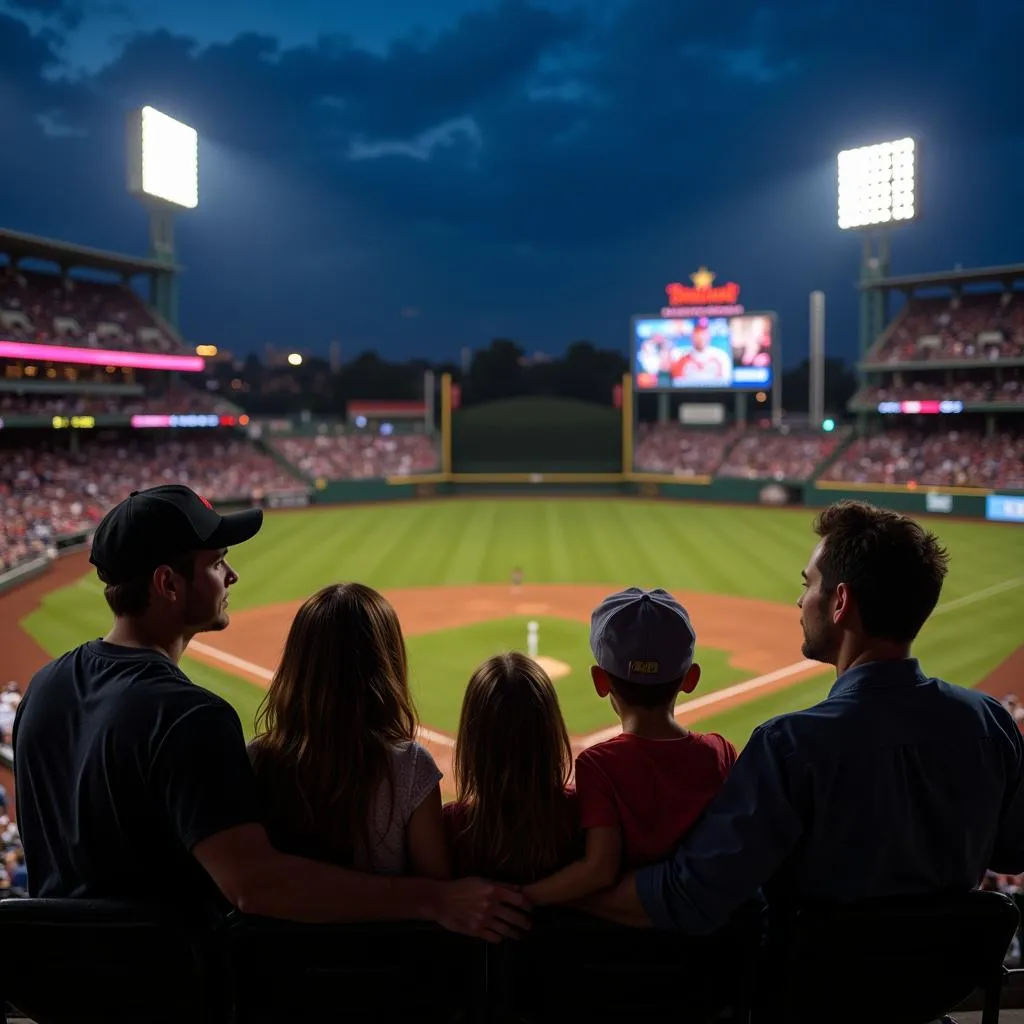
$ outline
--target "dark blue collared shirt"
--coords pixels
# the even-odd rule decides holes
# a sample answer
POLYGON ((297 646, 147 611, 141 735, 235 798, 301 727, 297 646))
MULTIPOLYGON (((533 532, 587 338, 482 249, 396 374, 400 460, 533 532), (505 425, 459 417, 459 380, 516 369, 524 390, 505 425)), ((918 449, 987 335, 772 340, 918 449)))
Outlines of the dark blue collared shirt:
POLYGON ((1024 873, 1024 741, 1010 714, 993 697, 924 676, 916 659, 863 664, 840 675, 826 699, 809 709, 777 717, 758 727, 708 812, 667 861, 637 873, 637 894, 655 926, 698 934, 716 930, 743 904, 762 891, 771 906, 818 900, 845 901, 976 888, 987 868, 1002 873, 1024 873))

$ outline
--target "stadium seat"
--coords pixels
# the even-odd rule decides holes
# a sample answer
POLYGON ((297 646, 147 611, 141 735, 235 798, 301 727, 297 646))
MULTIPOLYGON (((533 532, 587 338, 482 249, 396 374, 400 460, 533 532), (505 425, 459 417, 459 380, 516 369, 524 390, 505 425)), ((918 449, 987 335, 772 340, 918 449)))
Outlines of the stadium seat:
POLYGON ((775 942, 762 959, 759 975, 756 1021, 764 1020, 779 1024, 817 1024, 826 1019, 832 1024, 870 1021, 874 1024, 930 1024, 948 1014, 980 989, 984 995, 983 1024, 997 1024, 1004 977, 1003 959, 1021 917, 1012 898, 1001 893, 976 891, 939 897, 919 897, 872 901, 857 906, 809 906, 797 914, 784 941, 775 942))
POLYGON ((216 979, 224 972, 217 970, 211 940, 214 934, 208 922, 183 918, 169 910, 113 902, 78 899, 13 899, 0 902, 0 996, 6 1017, 25 1016, 40 1024, 169 1024, 186 1020, 199 1024, 223 1018, 223 1001, 216 979))
POLYGON ((279 1024, 286 1022, 343 1022, 398 1020, 435 1021, 472 1020, 483 1003, 488 946, 484 941, 472 940, 427 923, 336 925, 299 924, 231 913, 225 928, 228 970, 227 983, 233 998, 229 1018, 233 1024, 279 1024))
POLYGON ((489 951, 487 988, 489 1019, 538 1022, 571 1020, 668 1021, 684 1024, 721 1020, 746 1021, 753 979, 753 967, 761 934, 760 907, 745 908, 727 927, 710 936, 699 938, 661 931, 627 928, 602 922, 587 915, 554 909, 535 912, 533 928, 521 940, 495 946, 489 951))

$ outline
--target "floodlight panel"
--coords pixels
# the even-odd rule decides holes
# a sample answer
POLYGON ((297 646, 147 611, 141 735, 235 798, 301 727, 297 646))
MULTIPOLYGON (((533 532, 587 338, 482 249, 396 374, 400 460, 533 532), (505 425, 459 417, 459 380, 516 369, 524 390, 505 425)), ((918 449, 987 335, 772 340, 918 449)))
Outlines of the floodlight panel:
POLYGON ((838 226, 843 229, 861 228, 913 220, 917 214, 916 177, 916 146, 913 138, 904 139, 843 151, 838 154, 838 226))
POLYGON ((180 207, 191 209, 198 205, 198 135, 195 129, 151 107, 142 107, 139 123, 139 175, 138 188, 143 194, 180 207))

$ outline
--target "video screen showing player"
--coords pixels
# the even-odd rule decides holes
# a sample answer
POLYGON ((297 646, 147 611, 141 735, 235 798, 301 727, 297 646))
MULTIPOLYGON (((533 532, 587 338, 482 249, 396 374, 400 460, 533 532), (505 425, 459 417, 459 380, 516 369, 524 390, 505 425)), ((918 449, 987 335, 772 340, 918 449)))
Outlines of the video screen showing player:
POLYGON ((732 374, 732 354, 728 320, 724 318, 677 319, 641 321, 637 323, 637 387, 644 388, 730 387, 732 374))

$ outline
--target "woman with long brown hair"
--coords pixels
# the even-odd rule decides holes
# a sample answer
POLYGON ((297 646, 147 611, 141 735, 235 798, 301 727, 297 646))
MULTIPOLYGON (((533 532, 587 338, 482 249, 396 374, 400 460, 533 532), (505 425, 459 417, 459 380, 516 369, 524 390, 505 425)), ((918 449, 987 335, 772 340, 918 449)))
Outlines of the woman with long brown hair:
POLYGON ((280 850, 379 874, 413 874, 441 879, 451 876, 441 816, 440 773, 430 753, 415 741, 417 718, 408 687, 406 648, 397 615, 388 601, 374 589, 356 582, 325 586, 304 603, 293 620, 279 665, 257 716, 257 735, 250 745, 250 754, 263 802, 265 819, 272 841, 280 850))
POLYGON ((573 753, 553 684, 541 665, 519 652, 491 657, 473 673, 464 696, 454 758, 457 800, 444 808, 446 830, 457 876, 478 874, 499 881, 524 885, 543 877, 572 860, 577 852, 579 833, 574 791, 570 785, 573 753))

